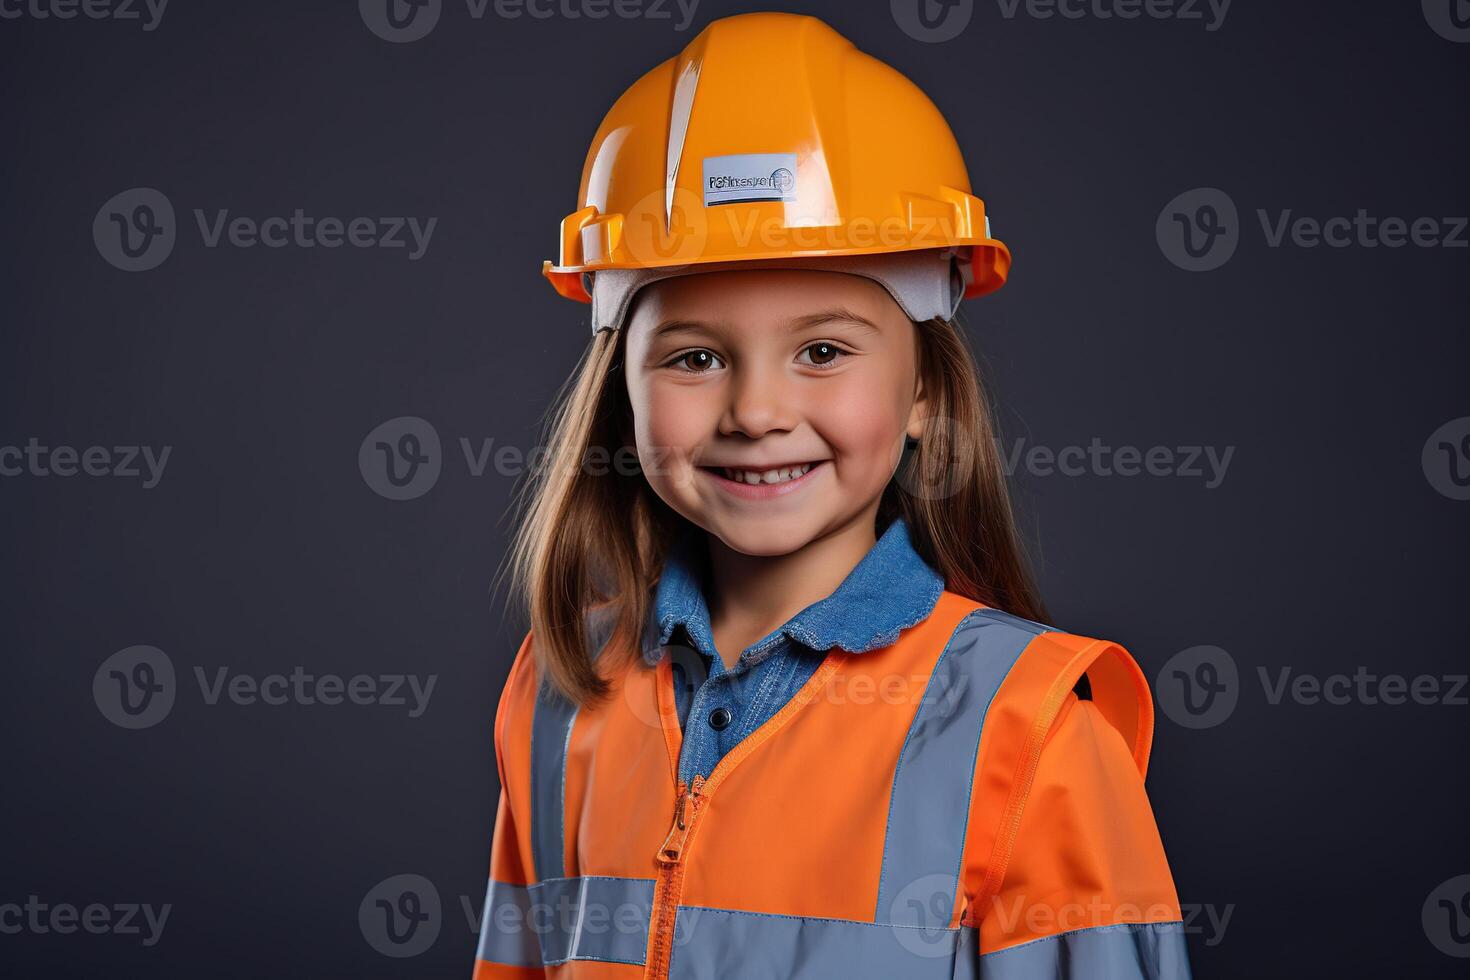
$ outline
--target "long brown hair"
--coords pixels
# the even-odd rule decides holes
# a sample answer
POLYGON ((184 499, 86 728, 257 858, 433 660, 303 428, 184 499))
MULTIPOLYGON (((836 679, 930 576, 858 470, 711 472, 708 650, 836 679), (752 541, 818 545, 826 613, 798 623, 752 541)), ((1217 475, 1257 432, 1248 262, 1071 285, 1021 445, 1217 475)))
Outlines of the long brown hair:
MULTIPOLYGON (((623 375, 624 329, 598 331, 551 408, 544 455, 517 492, 518 527, 507 564, 513 579, 511 594, 528 614, 538 673, 578 706, 595 704, 609 695, 609 676, 636 658, 668 544, 684 520, 651 490, 633 455, 631 408, 623 375), (587 614, 594 606, 604 610, 609 660, 593 662, 587 614)), ((914 549, 942 575, 947 590, 1028 619, 1045 621, 1047 616, 1018 539, 991 411, 973 354, 959 322, 936 319, 918 323, 919 369, 928 400, 929 418, 923 438, 909 451, 879 503, 878 529, 900 515, 906 519, 914 549)))

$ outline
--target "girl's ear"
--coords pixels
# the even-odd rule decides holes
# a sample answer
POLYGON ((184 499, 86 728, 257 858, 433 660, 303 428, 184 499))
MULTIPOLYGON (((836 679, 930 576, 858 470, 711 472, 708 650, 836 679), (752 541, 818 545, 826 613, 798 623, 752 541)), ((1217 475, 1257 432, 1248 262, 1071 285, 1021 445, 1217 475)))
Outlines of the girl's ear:
POLYGON ((915 399, 906 427, 906 435, 913 440, 921 439, 927 427, 928 407, 928 397, 921 373, 916 375, 915 399))

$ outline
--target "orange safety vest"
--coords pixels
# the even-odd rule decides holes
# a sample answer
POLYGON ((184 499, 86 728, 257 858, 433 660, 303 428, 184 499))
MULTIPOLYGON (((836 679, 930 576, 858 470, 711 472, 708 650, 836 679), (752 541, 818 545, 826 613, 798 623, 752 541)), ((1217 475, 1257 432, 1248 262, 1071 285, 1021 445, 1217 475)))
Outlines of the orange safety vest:
POLYGON ((1151 746, 1153 711, 1146 677, 1123 647, 1034 624, 945 590, 927 619, 903 631, 893 644, 855 656, 835 647, 791 701, 689 786, 676 777, 682 741, 668 654, 653 668, 634 656, 602 706, 581 712, 538 680, 528 634, 515 659, 501 698, 494 733, 501 789, 474 980, 544 977, 627 978, 1032 978, 1091 977, 1189 980, 1180 905, 1143 784, 1151 746), (1086 672, 1091 699, 1073 690, 1086 672))

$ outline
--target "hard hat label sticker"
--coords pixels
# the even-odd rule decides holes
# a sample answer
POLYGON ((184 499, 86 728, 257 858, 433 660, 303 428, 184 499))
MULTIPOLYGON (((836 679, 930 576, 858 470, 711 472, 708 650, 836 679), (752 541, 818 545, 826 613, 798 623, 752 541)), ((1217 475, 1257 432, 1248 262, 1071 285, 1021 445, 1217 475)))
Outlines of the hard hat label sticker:
POLYGON ((796 201, 796 153, 764 153, 760 154, 745 154, 705 158, 703 162, 704 191, 703 200, 706 207, 734 203, 764 201, 796 201))

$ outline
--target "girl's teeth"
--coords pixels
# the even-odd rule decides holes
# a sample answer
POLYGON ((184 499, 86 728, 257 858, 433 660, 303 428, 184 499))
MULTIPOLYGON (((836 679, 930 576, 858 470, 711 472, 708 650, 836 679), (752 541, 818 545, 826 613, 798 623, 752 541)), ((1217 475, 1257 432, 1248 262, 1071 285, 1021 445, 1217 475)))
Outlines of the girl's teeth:
POLYGON ((742 482, 752 485, 780 483, 803 475, 811 469, 812 464, 803 464, 796 467, 782 468, 760 472, 739 470, 725 468, 723 472, 727 479, 737 482, 742 482))

